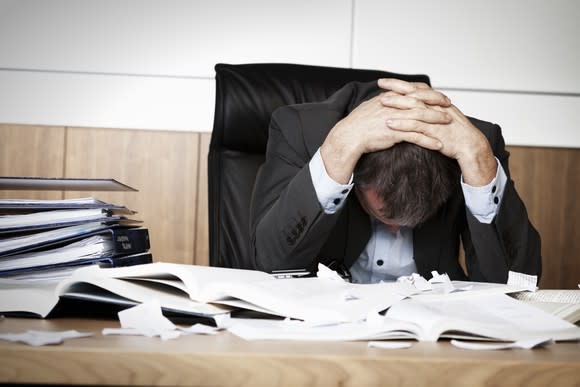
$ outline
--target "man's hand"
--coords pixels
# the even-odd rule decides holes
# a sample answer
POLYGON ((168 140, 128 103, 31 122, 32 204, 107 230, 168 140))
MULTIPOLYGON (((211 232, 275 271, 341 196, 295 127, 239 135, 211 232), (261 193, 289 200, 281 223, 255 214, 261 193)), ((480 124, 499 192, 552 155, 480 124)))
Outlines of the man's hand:
POLYGON ((399 115, 388 120, 389 129, 409 133, 419 133, 439 141, 442 145, 439 151, 445 155, 457 160, 461 169, 464 181, 468 184, 475 186, 482 186, 488 184, 496 174, 497 165, 490 146, 486 138, 463 114, 458 108, 452 105, 446 106, 430 104, 428 99, 424 97, 427 90, 424 85, 410 83, 399 80, 391 79, 383 81, 383 85, 390 88, 394 93, 381 99, 381 103, 386 107, 399 109, 399 115), (417 120, 413 111, 418 106, 422 106, 429 110, 445 112, 451 117, 451 122, 442 124, 438 123, 433 123, 417 120))
MULTIPOLYGON (((321 155, 326 169, 329 176, 339 183, 346 184, 350 177, 358 160, 362 154, 389 148, 395 144, 403 141, 410 142, 429 149, 438 150, 443 146, 440 140, 419 131, 405 130, 393 130, 387 126, 387 122, 400 119, 409 120, 427 125, 449 124, 453 118, 445 111, 428 108, 428 105, 438 105, 442 107, 449 107, 450 101, 443 94, 424 84, 409 84, 417 90, 408 97, 409 101, 414 101, 412 105, 408 105, 403 109, 397 106, 390 106, 384 103, 384 99, 395 99, 402 96, 393 91, 388 91, 362 103, 347 116, 336 124, 330 132, 321 147, 321 155)), ((389 86, 389 80, 379 80, 379 86, 389 86)))

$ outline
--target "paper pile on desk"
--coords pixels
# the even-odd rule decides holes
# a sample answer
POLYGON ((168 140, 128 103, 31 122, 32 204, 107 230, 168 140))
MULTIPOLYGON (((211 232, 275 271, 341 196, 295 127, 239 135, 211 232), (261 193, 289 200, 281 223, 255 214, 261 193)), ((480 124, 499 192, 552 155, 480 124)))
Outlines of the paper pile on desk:
POLYGON ((363 320, 334 324, 315 324, 301 321, 249 320, 232 320, 231 332, 247 340, 300 340, 333 341, 411 339, 422 341, 436 341, 441 338, 457 338, 473 340, 489 339, 502 341, 537 340, 580 340, 580 328, 563 320, 502 294, 480 294, 471 296, 454 297, 444 300, 440 297, 432 298, 411 298, 394 303, 385 314, 371 313, 363 320))

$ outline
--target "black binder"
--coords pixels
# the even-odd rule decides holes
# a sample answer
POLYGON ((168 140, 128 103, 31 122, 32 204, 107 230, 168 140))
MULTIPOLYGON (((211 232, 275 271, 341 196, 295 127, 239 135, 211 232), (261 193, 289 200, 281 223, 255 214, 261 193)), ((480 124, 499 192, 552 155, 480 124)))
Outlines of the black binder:
MULTIPOLYGON (((26 237, 21 237, 23 241, 21 245, 10 248, 0 249, 0 258, 28 252, 36 251, 59 247, 94 235, 110 235, 114 243, 115 252, 114 256, 125 254, 132 254, 146 251, 150 249, 150 242, 148 229, 141 227, 137 228, 133 227, 126 227, 118 225, 112 225, 102 224, 98 222, 80 230, 75 230, 68 233, 66 229, 60 229, 61 233, 50 238, 38 241, 34 243, 26 243, 26 237)), ((30 238, 39 236, 37 233, 30 238)))
POLYGON ((65 241, 52 242, 32 248, 28 245, 18 251, 14 251, 0 256, 1 260, 6 262, 6 267, 0 268, 0 277, 8 277, 26 272, 49 270, 55 268, 60 268, 99 263, 99 264, 112 267, 148 263, 152 261, 151 254, 147 253, 150 247, 149 233, 147 228, 111 227, 83 235, 78 235, 65 241), (102 255, 88 258, 72 257, 65 262, 51 261, 49 254, 55 255, 55 250, 62 247, 67 248, 71 243, 88 238, 95 235, 101 235, 107 238, 107 247, 102 255), (17 268, 8 261, 21 262, 29 254, 35 254, 35 263, 22 264, 17 268), (46 259, 43 259, 42 253, 46 253, 46 259), (139 255, 144 253, 148 255, 139 255))
POLYGON ((42 272, 46 274, 55 273, 67 269, 74 269, 89 265, 97 264, 102 267, 117 267, 139 265, 153 262, 153 258, 151 252, 141 252, 141 253, 119 256, 108 256, 96 258, 82 259, 71 262, 56 264, 49 264, 23 268, 0 271, 0 278, 10 279, 15 276, 42 272))

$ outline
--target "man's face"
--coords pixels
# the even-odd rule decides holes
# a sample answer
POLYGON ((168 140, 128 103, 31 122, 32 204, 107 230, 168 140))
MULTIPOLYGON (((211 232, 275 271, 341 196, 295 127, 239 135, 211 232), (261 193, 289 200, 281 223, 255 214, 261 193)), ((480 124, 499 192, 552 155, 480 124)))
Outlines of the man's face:
POLYGON ((399 225, 383 215, 384 211, 383 212, 384 205, 383 201, 379 198, 375 191, 371 188, 366 189, 356 188, 355 189, 356 194, 363 209, 372 217, 384 224, 389 232, 394 234, 399 230, 400 226, 399 225))

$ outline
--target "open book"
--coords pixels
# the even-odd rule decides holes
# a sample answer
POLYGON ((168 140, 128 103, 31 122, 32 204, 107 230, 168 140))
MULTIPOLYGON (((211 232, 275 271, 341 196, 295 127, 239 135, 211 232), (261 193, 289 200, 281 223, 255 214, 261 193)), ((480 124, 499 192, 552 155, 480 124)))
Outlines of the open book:
MULTIPOLYGON (((0 312, 29 312, 45 317, 55 306, 61 297, 98 301, 130 305, 157 298, 164 310, 195 315, 209 316, 226 312, 233 308, 242 308, 279 316, 303 320, 311 324, 331 324, 353 322, 363 320, 420 291, 408 283, 353 284, 339 280, 314 278, 277 279, 268 273, 256 271, 167 263, 153 263, 128 267, 106 268, 92 266, 76 270, 70 277, 59 282, 35 281, 0 281, 0 312)), ((468 291, 474 294, 502 293, 511 290, 505 284, 473 284, 468 291)), ((461 296, 460 292, 447 295, 453 299, 461 296)))
POLYGON ((580 323, 580 289, 546 289, 533 292, 520 292, 512 294, 512 297, 552 314, 572 323, 580 323))
POLYGON ((411 339, 422 341, 436 341, 442 338, 511 341, 538 339, 562 341, 567 340, 580 340, 580 328, 570 323, 502 294, 480 294, 464 297, 450 297, 446 302, 439 298, 412 298, 403 300, 392 305, 384 315, 380 314, 370 315, 367 320, 328 325, 322 325, 299 321, 280 321, 248 319, 232 321, 228 330, 246 340, 300 340, 333 341, 411 339))
POLYGON ((88 284, 100 287, 126 298, 144 300, 151 299, 151 292, 170 293, 191 303, 195 302, 201 305, 241 308, 284 317, 289 317, 319 323, 354 321, 364 319, 369 312, 378 312, 417 291, 407 284, 389 283, 358 285, 345 282, 314 278, 278 279, 267 273, 258 271, 166 263, 155 263, 122 268, 103 269, 96 267, 92 267, 76 271, 71 278, 59 284, 56 292, 61 295, 69 294, 73 290, 88 284), (130 294, 129 287, 134 289, 130 294))
POLYGON ((168 263, 154 263, 127 267, 103 268, 92 266, 77 270, 68 278, 59 282, 0 281, 0 312, 29 312, 44 317, 55 307, 61 297, 131 304, 157 299, 165 310, 195 315, 212 315, 226 312, 234 308, 242 308, 279 316, 294 318, 317 323, 329 323, 355 321, 366 318, 368 313, 381 311, 417 291, 407 284, 389 283, 362 285, 317 278, 277 279, 266 272, 168 263))

